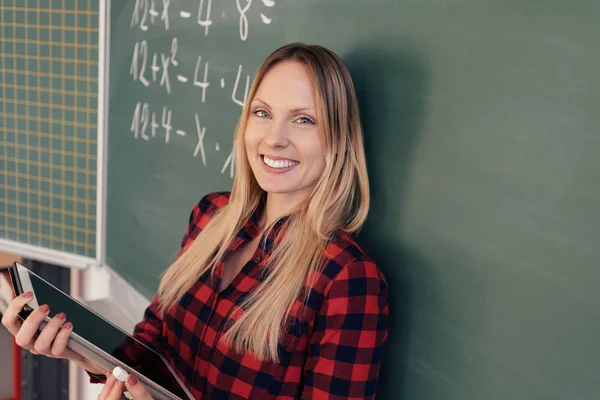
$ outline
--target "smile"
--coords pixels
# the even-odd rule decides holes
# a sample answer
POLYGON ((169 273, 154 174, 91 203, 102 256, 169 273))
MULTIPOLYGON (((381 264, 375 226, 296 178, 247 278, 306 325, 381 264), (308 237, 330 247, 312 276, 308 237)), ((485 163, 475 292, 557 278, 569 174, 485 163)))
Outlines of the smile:
POLYGON ((272 159, 265 155, 262 156, 263 162, 263 164, 273 169, 277 170, 281 170, 281 171, 290 169, 296 165, 300 163, 298 162, 293 160, 285 159, 280 159, 276 160, 272 159))

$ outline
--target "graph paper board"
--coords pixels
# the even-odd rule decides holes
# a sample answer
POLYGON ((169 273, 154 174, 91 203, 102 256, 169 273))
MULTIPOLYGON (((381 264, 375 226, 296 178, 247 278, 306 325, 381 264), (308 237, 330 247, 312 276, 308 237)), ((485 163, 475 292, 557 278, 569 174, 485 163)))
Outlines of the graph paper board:
POLYGON ((99 88, 100 3, 92 0, 5 0, 0 3, 0 127, 0 245, 2 249, 41 259, 57 261, 65 265, 88 264, 97 258, 97 199, 99 88))

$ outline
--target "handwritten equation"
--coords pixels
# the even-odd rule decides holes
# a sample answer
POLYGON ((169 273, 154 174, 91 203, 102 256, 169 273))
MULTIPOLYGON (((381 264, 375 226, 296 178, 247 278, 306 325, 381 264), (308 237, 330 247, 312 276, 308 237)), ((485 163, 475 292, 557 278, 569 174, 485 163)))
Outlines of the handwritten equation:
MULTIPOLYGON (((171 3, 177 0, 136 0, 133 13, 131 20, 130 27, 137 27, 143 31, 148 31, 152 26, 161 27, 168 31, 170 24, 170 9, 171 3), (156 7, 159 2, 159 8, 156 7)), ((204 36, 208 35, 210 26, 212 26, 213 22, 211 14, 213 0, 200 0, 199 5, 197 10, 180 10, 178 16, 182 19, 192 19, 193 14, 196 16, 195 21, 198 25, 204 28, 204 36)), ((236 0, 236 5, 239 16, 239 32, 240 38, 243 42, 248 38, 249 22, 248 23, 247 13, 252 5, 253 0, 236 0)), ((261 23, 268 25, 272 22, 272 19, 264 13, 260 12, 261 23)), ((274 0, 261 0, 263 6, 270 8, 276 5, 274 0)), ((221 16, 223 19, 227 16, 222 11, 221 16)))
MULTIPOLYGON (((173 133, 177 136, 187 136, 189 133, 181 129, 174 128, 172 124, 172 110, 165 106, 159 111, 153 110, 149 104, 138 102, 134 110, 130 130, 134 135, 135 139, 142 139, 148 141, 164 135, 165 144, 169 144, 173 133)), ((196 112, 194 115, 196 130, 195 134, 197 139, 196 146, 193 155, 194 158, 200 156, 203 166, 207 165, 204 139, 206 134, 206 127, 201 125, 199 116, 196 112)), ((234 170, 234 166, 233 149, 229 154, 221 170, 222 175, 229 169, 231 178, 233 178, 234 170)), ((220 151, 219 141, 215 143, 215 151, 220 151)))
MULTIPOLYGON (((168 95, 172 93, 172 80, 171 69, 180 66, 177 60, 178 40, 175 36, 172 40, 171 50, 167 54, 155 52, 150 56, 148 41, 144 40, 135 43, 130 69, 130 73, 134 81, 138 81, 146 87, 156 84, 164 88, 168 95)), ((188 84, 191 75, 193 77, 191 83, 202 90, 202 102, 206 103, 206 91, 210 84, 208 80, 209 65, 209 61, 203 61, 202 56, 198 55, 194 70, 192 75, 191 71, 179 71, 175 75, 176 81, 182 84, 188 84)), ((243 65, 239 64, 238 69, 231 95, 232 100, 238 105, 243 106, 249 89, 250 79, 250 75, 245 73, 245 85, 240 99, 239 87, 240 81, 243 77, 243 65)), ((225 89, 226 83, 224 77, 220 77, 220 88, 225 89)))
MULTIPOLYGON (((245 105, 250 85, 250 75, 244 71, 243 63, 236 64, 237 74, 232 83, 211 70, 209 60, 201 54, 192 55, 196 64, 182 62, 179 57, 180 39, 174 35, 170 42, 170 48, 155 49, 147 39, 137 41, 133 47, 129 74, 133 81, 147 87, 156 87, 165 92, 165 103, 169 95, 177 95, 179 90, 185 88, 188 95, 190 89, 197 90, 202 103, 206 103, 209 96, 209 90, 224 90, 233 102, 241 107, 245 105)), ((157 29, 168 33, 172 23, 183 24, 196 24, 206 37, 214 25, 227 18, 226 11, 216 10, 212 0, 197 0, 197 7, 187 9, 177 0, 136 0, 130 22, 130 28, 144 32, 157 29), (179 7, 178 13, 171 10, 174 3, 179 7)), ((135 140, 163 140, 167 144, 179 137, 194 137, 195 145, 192 156, 201 160, 203 166, 207 166, 206 147, 207 128, 201 124, 199 113, 188 116, 195 124, 195 132, 188 132, 174 126, 172 121, 173 111, 167 104, 155 107, 146 102, 138 102, 132 112, 130 130, 135 140)), ((239 38, 244 43, 249 36, 248 12, 253 5, 253 0, 235 0, 237 13, 233 16, 238 20, 239 38)), ((263 7, 260 13, 260 23, 268 26, 273 21, 268 11, 275 6, 275 1, 271 0, 254 1, 254 7, 263 7)), ((234 169, 233 151, 231 150, 220 169, 222 174, 228 172, 233 179, 234 169)), ((221 149, 218 142, 213 142, 215 151, 220 153, 221 149)), ((187 49, 185 55, 190 56, 187 49)))

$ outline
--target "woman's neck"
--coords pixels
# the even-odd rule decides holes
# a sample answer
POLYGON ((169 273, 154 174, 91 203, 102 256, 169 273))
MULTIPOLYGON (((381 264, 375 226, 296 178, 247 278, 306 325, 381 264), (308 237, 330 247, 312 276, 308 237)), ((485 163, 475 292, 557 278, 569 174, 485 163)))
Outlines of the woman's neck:
POLYGON ((283 216, 288 215, 292 212, 306 199, 306 195, 300 193, 286 194, 267 193, 266 203, 263 214, 260 219, 261 225, 260 223, 261 230, 270 225, 283 216))

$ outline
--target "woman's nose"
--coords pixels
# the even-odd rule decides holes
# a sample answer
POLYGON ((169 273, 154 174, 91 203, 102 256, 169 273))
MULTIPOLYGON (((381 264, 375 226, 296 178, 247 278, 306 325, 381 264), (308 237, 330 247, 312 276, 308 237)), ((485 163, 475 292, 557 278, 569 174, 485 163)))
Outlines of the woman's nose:
POLYGON ((289 142, 286 131, 285 127, 277 123, 271 124, 271 126, 265 141, 267 145, 273 148, 279 147, 283 147, 287 146, 289 142))

